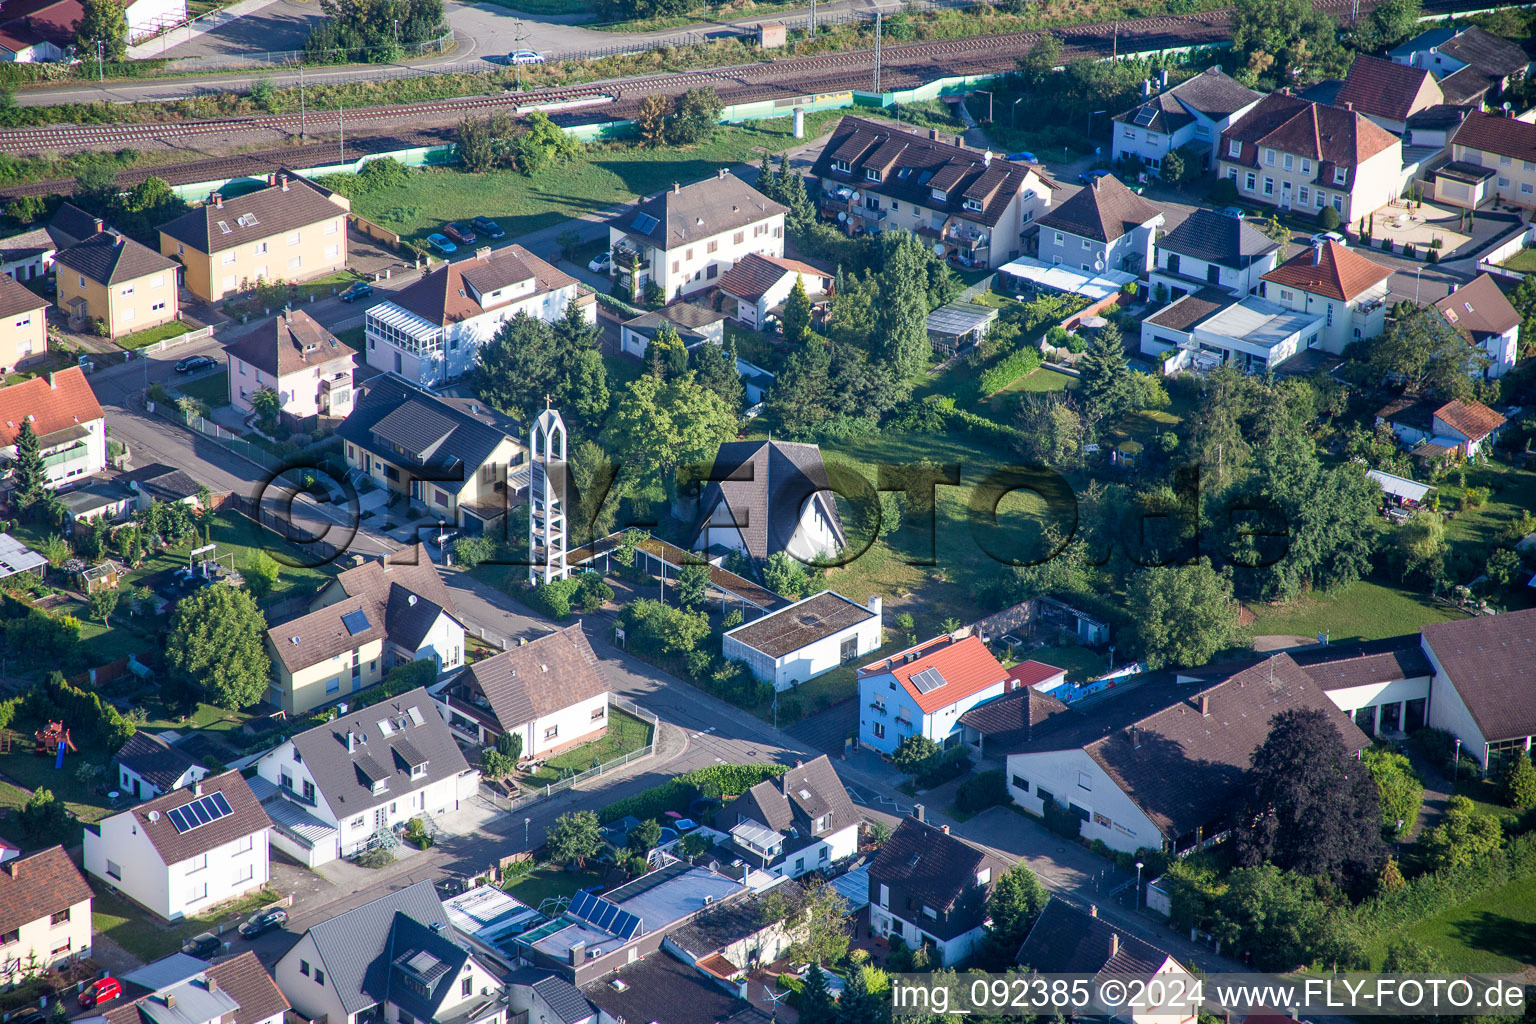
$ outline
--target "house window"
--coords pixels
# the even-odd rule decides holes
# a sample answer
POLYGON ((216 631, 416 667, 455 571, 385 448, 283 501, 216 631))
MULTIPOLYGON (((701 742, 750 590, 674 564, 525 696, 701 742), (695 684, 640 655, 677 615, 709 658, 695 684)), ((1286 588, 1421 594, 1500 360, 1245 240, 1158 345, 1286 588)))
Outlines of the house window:
POLYGON ((1311 174, 1310 160, 1304 157, 1301 161, 1301 168, 1302 173, 1311 174))
POLYGON ((881 173, 878 169, 870 168, 865 168, 865 176, 867 180, 878 182, 881 180, 881 173))
POLYGON ((1346 185, 1348 174, 1347 168, 1339 167, 1335 167, 1333 178, 1334 185, 1346 185))
POLYGON ((296 270, 300 268, 302 263, 302 256, 294 256, 288 260, 288 270, 296 270))
POLYGON ((108 877, 121 881, 122 877, 121 865, 109 859, 106 863, 106 872, 108 877))
POLYGON ((254 864, 248 863, 241 867, 237 867, 234 882, 238 884, 253 880, 254 876, 254 864))
POLYGON ((1332 205, 1336 211, 1342 213, 1342 204, 1343 198, 1341 194, 1336 194, 1332 196, 1332 205))
POLYGON ((208 855, 205 853, 189 860, 188 873, 194 873, 208 868, 208 855))
POLYGON ((1136 133, 1133 127, 1125 126, 1122 130, 1122 134, 1123 138, 1134 141, 1136 137, 1136 133))
POLYGON ((300 964, 300 970, 302 975, 307 977, 311 975, 311 968, 309 962, 301 959, 300 964))
POLYGON ((333 221, 327 222, 324 228, 324 235, 333 235, 337 233, 339 229, 339 221, 333 221))
POLYGON ((1228 152, 1230 157, 1239 157, 1241 150, 1241 144, 1239 140, 1233 139, 1229 141, 1228 152))
POLYGON ((1281 301, 1292 301, 1293 297, 1294 297, 1293 292, 1282 288, 1279 293, 1281 301))
POLYGON ((398 1010, 398 1016, 399 1024, 415 1024, 415 1018, 410 1014, 403 1010, 398 1010))
POLYGON ((334 677, 326 681, 325 688, 325 694, 330 695, 339 692, 340 686, 340 677, 334 677))
POLYGON ((311 780, 304 780, 302 788, 303 798, 307 801, 313 803, 315 800, 315 786, 311 780))
POLYGON ((1530 195, 1533 191, 1533 187, 1531 183, 1522 182, 1520 188, 1522 194, 1530 195))
POLYGON ((254 255, 261 255, 268 252, 268 243, 264 241, 253 244, 252 250, 254 255))
POLYGON ((59 912, 52 914, 50 918, 50 924, 55 926, 70 921, 71 917, 71 910, 67 908, 59 912))
POLYGON ((591 720, 598 720, 604 718, 605 709, 602 705, 593 709, 590 716, 591 720))
POLYGON ((1029 792, 1030 786, 1029 781, 1018 775, 1013 775, 1012 780, 1013 786, 1025 792, 1029 792))
POLYGON ((6 945, 19 941, 19 929, 0 934, 0 945, 6 945))
POLYGON ((1081 242, 1081 249, 1087 250, 1091 248, 1091 242, 1084 238, 1081 242))
POLYGON ((1050 803, 1054 801, 1054 796, 1052 792, 1042 788, 1037 788, 1037 794, 1040 800, 1044 803, 1050 803))
POLYGON ((1256 175, 1252 172, 1247 172, 1245 177, 1244 188, 1246 192, 1254 192, 1256 184, 1256 175))
POLYGON ((221 264, 225 266, 231 266, 235 264, 237 257, 235 251, 227 251, 221 255, 221 264))
POLYGON ((1272 178, 1265 176, 1263 183, 1263 194, 1267 196, 1272 196, 1274 192, 1274 182, 1272 178))
POLYGON ((198 882, 190 886, 187 901, 190 904, 206 899, 208 895, 208 886, 207 882, 198 882))
POLYGON ((54 948, 50 951, 50 955, 57 956, 70 951, 72 944, 72 940, 66 939, 62 944, 54 948))
POLYGON ((711 263, 706 270, 706 279, 715 279, 718 275, 718 264, 711 263))
POLYGON ((676 260, 672 260, 671 271, 674 273, 678 273, 680 269, 680 261, 676 260))
POLYGON ((718 251, 718 240, 711 240, 707 242, 706 249, 706 253, 714 253, 718 251))
POLYGON ((1326 326, 1332 327, 1333 321, 1334 306, 1331 302, 1327 304, 1326 319, 1326 326))
POLYGON ((1064 237, 1062 233, 1058 231, 1059 232, 1054 232, 1054 244, 1059 245, 1064 245, 1064 237))
POLYGON ((1323 190, 1319 189, 1315 191, 1314 197, 1316 209, 1320 209, 1326 205, 1326 196, 1323 190))
POLYGON ((874 736, 879 739, 885 738, 886 734, 886 730, 884 724, 879 722, 875 722, 872 727, 874 736))
POLYGON ((289 233, 286 239, 286 245, 290 247, 298 245, 300 242, 301 235, 299 231, 294 231, 289 233))
POLYGON ((1084 790, 1092 791, 1091 780, 1087 773, 1078 771, 1077 785, 1084 790))
POLYGON ((692 261, 694 258, 694 251, 692 247, 685 249, 684 258, 687 261, 692 261))
POLYGON ((467 976, 462 980, 461 987, 461 996, 467 998, 473 994, 473 980, 472 976, 467 976))
POLYGON ((1510 186, 1510 179, 1500 175, 1497 179, 1498 186, 1502 188, 1510 186))
POLYGON ((1289 171, 1293 169, 1293 155, 1286 153, 1288 154, 1284 154, 1282 163, 1285 170, 1289 171))
POLYGON ((558 734, 558 725, 548 727, 544 731, 543 737, 545 740, 556 738, 558 734))
POLYGON ((833 160, 833 169, 842 172, 848 172, 850 168, 849 162, 845 160, 833 160))
POLYGON ((1301 186, 1298 194, 1299 203, 1304 206, 1310 202, 1309 190, 1309 186, 1301 186))
POLYGON ((318 984, 323 985, 325 982, 324 970, 317 968, 314 971, 314 981, 318 984))
POLYGON ((125 297, 133 295, 135 290, 134 285, 130 284, 122 287, 120 294, 125 297))
POLYGON ((1275 166, 1275 152, 1271 149, 1266 149, 1264 152, 1264 163, 1268 166, 1275 166))
POLYGON ((744 231, 738 231, 734 233, 732 241, 734 245, 741 245, 744 241, 745 235, 744 231))
POLYGON ((805 869, 803 856, 796 859, 794 869, 796 874, 802 873, 805 869))
POLYGON ((1209 125, 1197 125, 1195 131, 1196 136, 1203 138, 1208 138, 1210 133, 1209 125))

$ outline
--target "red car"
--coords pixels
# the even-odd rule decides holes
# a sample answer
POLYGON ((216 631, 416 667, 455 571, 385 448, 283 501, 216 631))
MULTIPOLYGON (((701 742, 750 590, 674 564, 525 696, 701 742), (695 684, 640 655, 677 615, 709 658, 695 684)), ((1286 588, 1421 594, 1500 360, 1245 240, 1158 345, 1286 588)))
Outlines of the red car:
POLYGON ((476 241, 477 236, 474 231, 466 226, 455 222, 446 225, 443 230, 454 241, 464 244, 470 244, 476 241))
POLYGON ((118 980, 110 976, 106 976, 94 982, 81 992, 78 998, 79 1004, 82 1008, 89 1008, 122 996, 122 986, 118 980))

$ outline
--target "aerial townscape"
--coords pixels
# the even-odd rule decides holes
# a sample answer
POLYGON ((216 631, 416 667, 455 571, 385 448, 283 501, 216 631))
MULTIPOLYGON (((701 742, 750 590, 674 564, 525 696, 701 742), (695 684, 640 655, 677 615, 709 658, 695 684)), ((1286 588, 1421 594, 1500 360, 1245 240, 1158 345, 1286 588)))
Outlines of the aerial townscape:
MULTIPOLYGON (((0 1021, 16 1024, 887 1024, 996 1019, 1015 1024, 1348 1024, 1365 1010, 1287 996, 979 1006, 974 993, 1054 977, 1135 983, 1339 975, 1492 978, 1536 994, 1536 7, 1449 0, 0 0, 0 1021), (910 1002, 915 977, 973 1003, 910 1002)), ((1513 998, 1480 1014, 1510 1024, 1532 1013, 1513 998)))

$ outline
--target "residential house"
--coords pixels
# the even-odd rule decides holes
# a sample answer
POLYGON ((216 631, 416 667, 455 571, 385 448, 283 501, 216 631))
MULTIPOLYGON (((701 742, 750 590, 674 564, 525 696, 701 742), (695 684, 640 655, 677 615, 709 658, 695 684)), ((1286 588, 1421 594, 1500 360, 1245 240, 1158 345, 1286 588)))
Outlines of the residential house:
POLYGON ((998 307, 956 300, 939 307, 928 314, 925 324, 927 335, 934 352, 943 357, 952 356, 966 348, 980 344, 1000 315, 998 307))
POLYGON ((1499 379, 1512 368, 1518 356, 1519 335, 1522 319, 1489 273, 1482 273, 1470 283, 1459 286, 1453 285, 1451 293, 1433 304, 1453 330, 1487 357, 1488 363, 1483 372, 1484 379, 1499 379))
POLYGON ((214 906, 265 886, 269 880, 268 835, 272 822, 238 770, 194 780, 190 788, 173 790, 135 807, 110 816, 85 830, 83 860, 86 871, 163 919, 173 921, 202 914, 214 906))
POLYGON ((1008 674, 978 636, 960 638, 948 633, 858 669, 859 745, 890 755, 908 736, 923 736, 946 748, 961 742, 963 732, 959 717, 975 706, 1006 691, 1008 674))
POLYGON ((1137 936, 1117 928, 1098 916, 1097 906, 1083 910, 1053 896, 1037 918, 1016 955, 1016 963, 1040 975, 1067 975, 1092 976, 1096 984, 1104 978, 1112 977, 1138 986, 1146 994, 1117 1006, 1096 1006, 1108 1020, 1131 1024, 1192 1024, 1197 1015, 1181 1007, 1163 1007, 1149 1000, 1166 998, 1175 1001, 1174 993, 1194 990, 1198 985, 1193 975, 1168 953, 1137 936))
POLYGON ((125 999, 97 1011, 103 1024, 283 1024, 289 1004, 254 952, 247 950, 214 964, 179 952, 121 975, 125 999))
POLYGON ((28 421, 38 438, 48 487, 55 490, 84 482, 87 478, 104 470, 106 463, 106 431, 104 414, 80 367, 69 367, 0 389, 0 457, 14 460, 22 423, 28 421))
POLYGON ((510 1020, 515 1024, 524 1013, 526 1024, 599 1024, 599 1011, 591 1005, 571 981, 552 971, 530 967, 520 967, 502 976, 506 986, 510 1020))
POLYGON ((688 546, 714 560, 734 551, 760 563, 779 551, 805 562, 836 553, 846 542, 818 445, 775 441, 740 441, 721 444, 699 500, 699 513, 688 546))
POLYGON ((1166 71, 1162 73, 1162 87, 1154 94, 1151 80, 1144 81, 1142 102, 1114 118, 1112 157, 1115 163, 1133 157, 1157 175, 1161 173, 1162 162, 1169 152, 1184 149, 1197 155, 1196 170, 1209 170, 1221 133, 1261 100, 1262 94, 1243 86, 1214 66, 1168 89, 1166 71))
POLYGON ((1352 342, 1374 338, 1383 331, 1391 268, 1377 264, 1354 250, 1333 241, 1315 243, 1264 275, 1260 294, 1270 301, 1295 312, 1322 316, 1325 324, 1316 343, 1330 353, 1339 354, 1352 342))
POLYGON ((1259 290, 1261 277, 1276 266, 1281 246, 1246 221, 1207 209, 1196 209, 1181 224, 1157 240, 1155 265, 1149 276, 1152 289, 1163 287, 1171 301, 1206 288, 1223 289, 1235 296, 1254 294, 1259 290))
POLYGON ((429 819, 455 809, 478 788, 478 773, 470 768, 424 687, 418 688, 358 711, 344 712, 329 722, 294 735, 256 761, 258 774, 266 783, 265 792, 276 786, 276 800, 265 795, 275 822, 273 845, 309 867, 369 850, 383 841, 382 834, 403 828, 411 818, 429 819))
POLYGON ((1066 266, 1088 272, 1121 271, 1141 276, 1154 266, 1154 242, 1157 230, 1165 223, 1165 215, 1111 174, 1098 178, 1040 218, 1039 260, 1049 264, 1066 266))
POLYGON ((342 418, 351 413, 355 393, 353 388, 354 352, 303 310, 290 310, 272 318, 226 346, 229 403, 242 413, 254 414, 253 398, 258 391, 269 390, 277 393, 284 422, 296 429, 312 429, 319 417, 342 418))
POLYGON ((431 881, 420 881, 313 925, 277 963, 274 973, 277 983, 296 1011, 308 1019, 324 1018, 332 1024, 360 1024, 374 1019, 387 1024, 500 1024, 508 1020, 498 968, 488 959, 471 951, 450 921, 431 881))
POLYGON ((1143 354, 1161 359, 1165 374, 1186 368, 1201 374, 1223 364, 1233 364, 1245 373, 1266 373, 1320 345, 1325 328, 1322 314, 1292 311, 1284 306, 1250 294, 1236 299, 1222 288, 1207 287, 1179 299, 1142 321, 1140 347, 1143 354))
POLYGON ((346 223, 351 201, 285 170, 270 175, 268 187, 233 198, 214 191, 206 203, 159 227, 161 255, 177 259, 185 268, 185 286, 190 293, 214 303, 263 281, 305 281, 345 269, 348 254, 346 223))
POLYGON ((731 312, 732 318, 749 327, 758 328, 766 326, 770 317, 781 318, 784 304, 798 281, 803 287, 814 308, 827 304, 833 289, 833 274, 800 261, 779 257, 768 257, 752 252, 742 257, 733 267, 719 278, 718 289, 727 299, 726 309, 731 312))
POLYGON ((0 281, 0 374, 10 374, 43 358, 48 353, 48 341, 46 311, 48 301, 6 275, 0 281))
POLYGON ((545 757, 601 737, 607 732, 610 686, 579 622, 475 663, 433 692, 437 709, 454 733, 475 745, 492 745, 502 733, 511 732, 520 737, 522 757, 545 757))
POLYGON ((69 202, 63 202, 55 211, 47 223, 22 233, 0 240, 0 272, 20 282, 45 276, 52 271, 57 250, 73 245, 105 229, 105 222, 69 202))
POLYGON ((1508 421, 1503 415, 1476 401, 1453 400, 1435 410, 1432 418, 1433 440, 1448 438, 1459 455, 1468 458, 1475 457, 1485 445, 1491 444, 1492 440, 1508 421))
POLYGON ((1218 175, 1232 180, 1244 200, 1300 212, 1315 211, 1331 206, 1346 225, 1389 203, 1401 192, 1402 150, 1401 140, 1357 111, 1307 101, 1283 92, 1268 95, 1223 133, 1218 156, 1218 175))
POLYGON ((923 821, 921 805, 913 811, 917 816, 904 819, 883 846, 869 868, 870 934, 903 941, 908 947, 933 946, 935 966, 950 967, 970 956, 985 936, 986 902, 995 881, 1009 869, 1006 862, 949 833, 948 826, 936 827, 923 821))
POLYGON ((136 800, 150 800, 172 791, 184 788, 206 777, 209 770, 186 753, 158 736, 140 729, 113 756, 117 780, 112 784, 136 800))
POLYGON ((964 741, 984 757, 1005 755, 1018 744, 1027 742, 1032 735, 1035 725, 1067 709, 1067 705, 1051 692, 1066 686, 1065 670, 1028 659, 1008 669, 1008 692, 975 706, 961 715, 959 721, 964 730, 964 741))
POLYGON ((596 322, 595 297, 582 294, 577 280, 515 243, 496 250, 482 246, 472 257, 441 265, 386 300, 370 307, 365 314, 366 362, 377 369, 397 374, 422 386, 438 386, 460 379, 477 364, 481 347, 492 339, 504 323, 522 313, 551 323, 561 318, 572 301, 579 306, 588 322, 596 322))
POLYGON ((74 322, 96 321, 111 339, 171 322, 179 316, 178 265, 147 247, 108 228, 60 251, 55 256, 58 304, 74 322))
POLYGON ((784 206, 771 200, 722 168, 716 177, 671 189, 640 203, 633 213, 619 217, 609 228, 611 263, 610 272, 631 297, 643 297, 652 291, 669 301, 715 287, 720 277, 750 253, 773 258, 784 257, 784 206))
POLYGON ((779 897, 794 900, 804 891, 800 883, 782 876, 762 890, 748 893, 717 903, 681 927, 669 933, 662 944, 665 951, 724 981, 738 980, 744 972, 779 959, 793 943, 802 930, 781 920, 765 922, 766 901, 779 897))
POLYGON ((851 233, 905 229, 942 248, 944 256, 964 266, 994 269, 1024 254, 1034 234, 1033 223, 1051 207, 1053 191, 1060 187, 1039 168, 968 148, 960 136, 942 136, 935 128, 920 133, 854 116, 843 116, 809 172, 820 184, 820 216, 839 224, 851 233))
MULTIPOLYGON (((656 953, 622 967, 609 977, 581 983, 580 991, 586 1002, 598 1008, 598 1024, 616 1024, 645 1021, 669 1024, 769 1024, 770 1016, 743 1000, 738 985, 724 983, 698 968, 664 953, 656 953)), ((549 1024, 566 1024, 551 1019, 549 1024)))
POLYGON ((690 352, 702 344, 723 345, 724 325, 730 314, 705 305, 689 301, 677 301, 657 310, 650 310, 620 324, 620 347, 622 351, 641 359, 645 358, 651 342, 665 325, 669 325, 690 352))
POLYGON ((412 504, 426 508, 428 514, 477 535, 502 519, 517 491, 526 488, 528 480, 527 456, 518 425, 477 400, 443 397, 394 373, 374 377, 336 433, 344 440, 347 466, 379 487, 406 496, 412 504))
MULTIPOLYGON (((76 29, 85 12, 81 0, 13 0, 0 8, 0 61, 25 62, 45 62, 64 61, 75 55, 84 60, 92 55, 86 53, 76 54, 76 29)), ((128 42, 140 42, 187 20, 186 0, 130 0, 123 4, 128 42)))
POLYGON ((1450 163, 1435 172, 1435 198, 1468 208, 1474 208, 1492 199, 1527 208, 1536 206, 1536 125, 1508 117, 1475 112, 1467 115, 1451 136, 1450 163))
MULTIPOLYGON (((1448 147, 1451 137, 1464 119, 1475 109, 1478 101, 1475 97, 1466 105, 1447 103, 1427 108, 1412 115, 1407 119, 1403 140, 1405 147, 1441 151, 1448 147)), ((1438 172, 1437 168, 1426 175, 1431 179, 1438 172)))
POLYGON ((75 532, 79 533, 90 529, 91 521, 99 518, 111 523, 124 522, 136 506, 136 495, 125 483, 115 479, 94 478, 89 481, 60 495, 75 532))
POLYGON ((1446 98, 1434 75, 1424 69, 1365 54, 1358 54, 1354 59, 1347 76, 1333 101, 1334 105, 1363 114, 1382 127, 1397 135, 1404 135, 1410 116, 1445 102, 1446 98))
POLYGON ((1411 394, 1401 396, 1377 411, 1375 421, 1378 426, 1387 425, 1409 451, 1417 457, 1431 460, 1474 457, 1508 423, 1504 416, 1479 402, 1456 400, 1445 403, 1411 394))
POLYGON ((1214 681, 1169 672, 1095 702, 1051 715, 1039 723, 1006 759, 1010 796, 1024 809, 1042 816, 1049 802, 1080 817, 1083 837, 1129 853, 1143 847, 1184 850, 1226 833, 1248 787, 1246 773, 1251 753, 1267 739, 1273 717, 1286 709, 1327 711, 1349 750, 1357 752, 1370 742, 1306 671, 1286 654, 1277 654, 1229 674, 1213 667, 1214 681))
POLYGON ((825 755, 795 766, 779 778, 759 783, 720 809, 715 816, 715 827, 731 836, 731 846, 752 866, 775 875, 797 878, 809 872, 824 871, 857 853, 859 824, 862 820, 829 758, 825 755))
POLYGON ((39 971, 92 955, 92 890, 62 846, 55 846, 20 857, 12 849, 0 864, 0 954, 5 966, 0 971, 0 982, 11 987, 39 971))
POLYGON ((789 689, 877 650, 883 640, 881 597, 872 594, 865 606, 831 591, 823 591, 725 632, 722 637, 722 655, 729 660, 744 662, 758 680, 773 685, 776 691, 789 689))
POLYGON ((1511 77, 1526 70, 1532 61, 1519 45, 1476 26, 1459 27, 1443 26, 1428 30, 1390 51, 1386 56, 1394 62, 1428 69, 1443 80, 1469 68, 1488 79, 1494 91, 1507 89, 1511 77))
POLYGON ((1512 754, 1531 751, 1536 728, 1536 608, 1426 625, 1421 628, 1422 648, 1432 667, 1428 725, 1448 731, 1461 741, 1460 749, 1478 761, 1490 775, 1499 771, 1512 754))

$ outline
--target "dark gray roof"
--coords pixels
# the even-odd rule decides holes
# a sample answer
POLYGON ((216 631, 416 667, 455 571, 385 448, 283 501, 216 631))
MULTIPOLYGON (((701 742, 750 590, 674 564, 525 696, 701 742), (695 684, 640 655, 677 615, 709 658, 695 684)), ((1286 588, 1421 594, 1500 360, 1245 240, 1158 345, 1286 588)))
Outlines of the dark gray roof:
POLYGON ((418 921, 409 914, 397 910, 391 924, 390 940, 377 965, 371 965, 365 976, 365 988, 376 974, 375 966, 382 966, 385 974, 387 999, 420 1021, 429 1022, 436 1020, 440 1008, 455 986, 458 975, 469 958, 468 949, 451 941, 447 935, 433 929, 432 924, 446 924, 446 918, 425 922, 418 921), (425 988, 425 994, 413 987, 413 982, 425 988))
POLYGON ((953 938, 979 925, 985 917, 985 895, 1007 865, 998 858, 930 824, 909 818, 903 820, 869 867, 870 901, 878 904, 881 885, 890 893, 887 905, 891 912, 909 921, 922 921, 923 930, 942 939, 953 938), (979 886, 977 874, 989 868, 992 882, 979 886), (925 905, 938 913, 937 919, 926 918, 921 911, 925 905))
POLYGON ((114 760, 128 768, 162 791, 170 791, 190 768, 201 767, 188 755, 156 736, 141 730, 136 732, 118 752, 114 760))
POLYGON ((125 236, 112 232, 103 231, 57 252, 55 256, 56 262, 97 283, 112 284, 135 280, 158 272, 175 271, 178 266, 174 261, 125 236))
POLYGON ((644 239, 665 250, 694 241, 698 241, 787 212, 785 207, 771 200, 732 174, 723 173, 718 176, 667 191, 641 203, 634 213, 619 219, 618 224, 629 235, 644 239))
POLYGON ((292 736, 292 742, 299 751, 321 794, 339 821, 467 770, 468 765, 425 688, 419 688, 292 736), (394 754, 394 745, 402 739, 427 759, 427 772, 421 777, 412 779, 409 767, 394 754), (364 771, 389 780, 384 792, 376 796, 362 779, 364 771), (353 736, 353 749, 348 751, 348 733, 353 736), (380 722, 389 723, 389 734, 380 726, 380 722))
POLYGON ((393 464, 420 471, 417 476, 441 481, 444 487, 469 478, 507 436, 516 440, 516 424, 496 416, 497 426, 460 409, 421 386, 390 372, 372 378, 366 392, 336 432, 344 439, 393 464), (400 454, 384 439, 383 435, 416 453, 416 457, 400 454))
POLYGON ((1439 44, 1439 52, 1499 78, 1510 75, 1528 66, 1532 60, 1524 50, 1513 42, 1475 26, 1471 26, 1460 31, 1452 38, 1439 44))
POLYGON ((1190 110, 1198 111, 1214 121, 1224 118, 1261 98, 1261 94, 1242 85, 1223 73, 1220 68, 1211 67, 1162 92, 1114 119, 1164 133, 1170 133, 1193 120, 1190 110), (1141 111, 1149 111, 1138 120, 1141 111))
POLYGON ((1112 242, 1146 224, 1162 214, 1157 207, 1132 191, 1116 177, 1108 174, 1085 186, 1037 221, 1042 227, 1066 232, 1102 242, 1112 242))
POLYGON ((1143 976, 1152 974, 1169 958, 1169 954, 1097 916, 1076 908, 1058 898, 1051 898, 1034 924, 1017 954, 1016 962, 1041 974, 1101 974, 1143 976))
POLYGON ((715 508, 723 502, 730 511, 751 557, 760 560, 787 548, 799 524, 802 509, 809 500, 819 502, 841 543, 843 539, 841 521, 831 497, 827 475, 818 445, 777 441, 738 441, 721 444, 714 461, 711 482, 706 485, 699 504, 699 519, 691 535, 690 545, 697 545, 715 508))
POLYGON ((394 938, 397 914, 429 927, 435 923, 443 923, 445 934, 455 934, 432 881, 421 881, 312 926, 309 931, 317 953, 342 1004, 349 1014, 377 1005, 387 993, 390 960, 387 956, 394 938))
POLYGON ((861 818, 829 757, 823 755, 790 770, 775 780, 766 780, 757 784, 716 813, 716 827, 727 833, 743 819, 758 822, 784 837, 782 858, 858 823, 861 818), (817 819, 825 819, 820 830, 814 828, 817 819))
POLYGON ((762 903, 767 892, 779 893, 793 900, 803 888, 796 880, 787 878, 760 893, 744 893, 712 905, 682 926, 669 933, 669 938, 689 954, 701 958, 763 931, 762 903))
POLYGON ((572 983, 561 976, 550 974, 530 986, 549 1007, 563 1024, 575 1024, 594 1016, 594 1008, 572 983))
POLYGON ((58 248, 73 245, 104 230, 105 224, 98 218, 72 203, 65 202, 55 212, 48 222, 46 229, 58 248))
POLYGON ((203 253, 216 253, 337 218, 345 219, 348 210, 326 197, 330 194, 285 170, 282 183, 236 197, 222 199, 222 206, 212 201, 158 227, 160 232, 203 253))
POLYGON ((201 485, 184 471, 162 464, 157 463, 126 472, 115 478, 120 482, 153 499, 169 503, 185 500, 196 495, 201 485))
POLYGON ((864 606, 831 591, 822 592, 736 628, 727 634, 737 641, 772 658, 779 658, 873 618, 875 613, 864 606))
POLYGON ((455 686, 466 688, 465 699, 474 700, 473 691, 480 692, 503 729, 514 729, 612 689, 599 670, 597 658, 579 622, 473 664, 455 686))
POLYGON ((1529 736, 1536 732, 1536 608, 1426 625, 1422 629, 1423 642, 1447 676, 1486 740, 1498 741, 1529 736))
POLYGON ((272 822, 239 771, 229 771, 219 775, 206 777, 197 784, 200 791, 190 788, 172 791, 122 813, 134 815, 137 824, 167 866, 177 864, 226 844, 269 828, 272 822), (232 813, 184 831, 179 830, 170 813, 207 796, 222 794, 232 813))
POLYGON ((635 1024, 654 1022, 661 1024, 767 1024, 770 1018, 707 979, 693 967, 684 964, 662 950, 621 968, 617 973, 582 986, 583 995, 610 1017, 635 1024), (626 983, 622 992, 612 984, 615 976, 626 983))
POLYGON ((1158 247, 1180 255, 1236 269, 1246 268, 1256 260, 1279 249, 1279 244, 1244 221, 1207 209, 1197 209, 1178 226, 1157 241, 1158 247))
POLYGON ((1068 706, 1057 698, 1037 690, 1029 685, 979 704, 963 713, 959 720, 962 725, 975 729, 986 738, 989 752, 1005 751, 1028 740, 1037 724, 1060 712, 1066 711, 1068 706))
POLYGON ((1482 99, 1490 89, 1494 89, 1498 82, 1485 71, 1474 65, 1468 65, 1438 81, 1446 105, 1471 104, 1482 99))
POLYGON ((1423 652, 1419 634, 1409 634, 1373 641, 1322 644, 1303 647, 1287 653, 1326 689, 1380 683, 1433 675, 1433 669, 1423 652))

